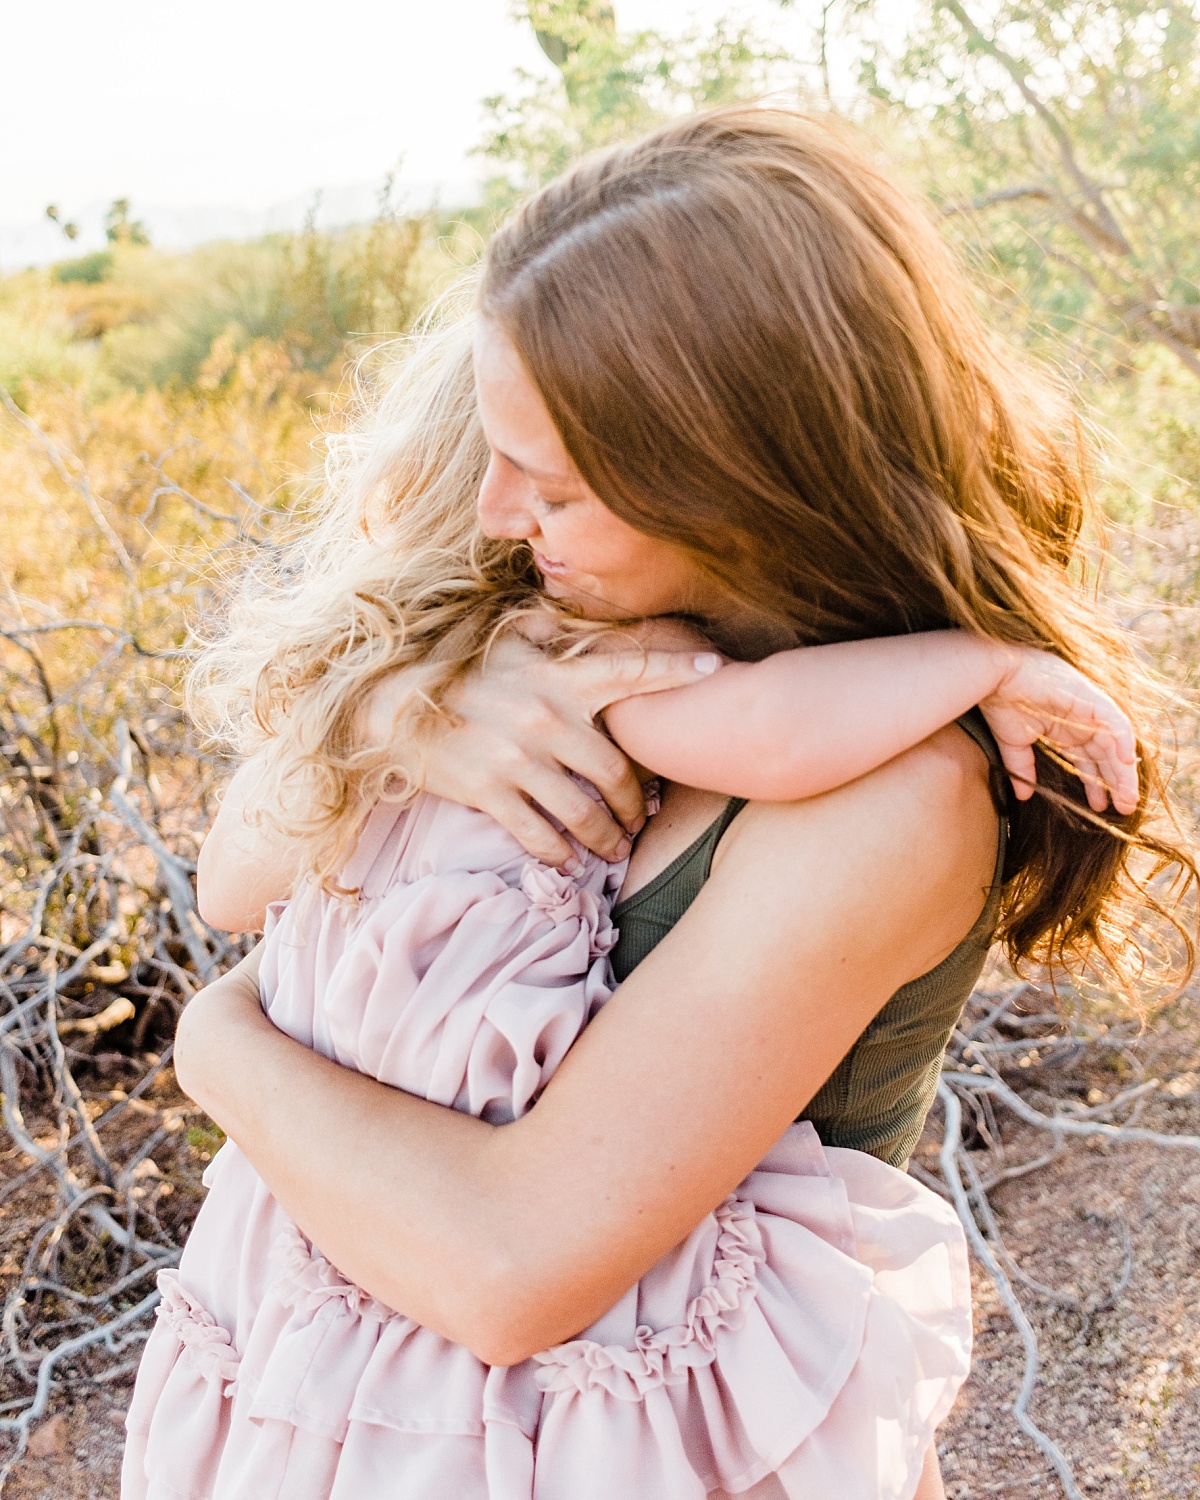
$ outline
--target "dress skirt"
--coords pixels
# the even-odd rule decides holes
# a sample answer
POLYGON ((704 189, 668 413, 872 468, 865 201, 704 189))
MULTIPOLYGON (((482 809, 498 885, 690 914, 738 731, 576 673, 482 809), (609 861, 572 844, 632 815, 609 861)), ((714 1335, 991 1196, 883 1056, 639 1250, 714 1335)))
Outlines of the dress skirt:
MULTIPOLYGON (((205 1175, 209 1192, 178 1269, 161 1273, 162 1299, 128 1414, 122 1500, 713 1500, 912 1500, 929 1444, 970 1368, 970 1287, 964 1236, 951 1208, 908 1176, 862 1153, 824 1148, 808 1123, 793 1126, 727 1199, 581 1336, 512 1367, 495 1367, 386 1306, 348 1280, 300 1233, 235 1144, 226 1143, 205 1175)), ((485 815, 423 796, 406 809, 376 808, 345 879, 360 895, 354 904, 311 890, 273 912, 260 976, 265 1007, 276 1024, 312 1048, 388 1083, 501 1124, 530 1108, 572 1043, 612 990, 610 909, 622 871, 589 857, 573 879, 536 865, 485 815)))

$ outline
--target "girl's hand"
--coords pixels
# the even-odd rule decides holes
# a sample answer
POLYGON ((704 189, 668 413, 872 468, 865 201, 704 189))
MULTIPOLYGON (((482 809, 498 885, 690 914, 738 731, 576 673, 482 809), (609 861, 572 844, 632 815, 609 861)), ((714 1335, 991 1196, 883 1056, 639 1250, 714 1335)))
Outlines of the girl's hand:
POLYGON ((512 632, 496 641, 483 668, 468 674, 445 698, 454 719, 424 747, 423 786, 432 793, 485 811, 511 833, 534 857, 569 869, 576 859, 569 844, 542 812, 552 815, 583 845, 607 860, 622 860, 645 820, 643 793, 630 761, 594 723, 605 708, 623 698, 688 686, 710 675, 722 664, 714 652, 649 649, 603 651, 556 660, 512 632), (594 785, 605 801, 599 804, 567 774, 572 771, 594 785))
POLYGON ((1009 648, 1011 662, 996 690, 978 704, 997 742, 1018 799, 1027 800, 1033 793, 1036 774, 1033 746, 1040 740, 1073 766, 1085 786, 1088 804, 1096 813, 1105 811, 1111 794, 1114 809, 1125 816, 1135 811, 1140 798, 1135 737, 1129 719, 1109 696, 1076 669, 1052 654, 1025 648, 1009 648))

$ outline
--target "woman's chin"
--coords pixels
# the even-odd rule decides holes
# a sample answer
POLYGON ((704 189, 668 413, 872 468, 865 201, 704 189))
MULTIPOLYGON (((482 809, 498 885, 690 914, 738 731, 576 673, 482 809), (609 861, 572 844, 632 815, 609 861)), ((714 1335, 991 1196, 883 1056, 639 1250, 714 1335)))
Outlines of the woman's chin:
POLYGON ((605 598, 594 590, 594 579, 571 580, 551 574, 542 574, 542 591, 551 599, 575 606, 586 619, 609 620, 628 619, 639 614, 637 610, 605 598))

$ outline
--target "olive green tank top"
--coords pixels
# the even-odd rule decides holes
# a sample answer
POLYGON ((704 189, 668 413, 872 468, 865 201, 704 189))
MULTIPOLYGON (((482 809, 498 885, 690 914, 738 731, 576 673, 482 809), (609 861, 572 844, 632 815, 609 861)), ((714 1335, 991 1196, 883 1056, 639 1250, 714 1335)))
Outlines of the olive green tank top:
MULTIPOLYGON (((901 987, 883 1007, 800 1117, 812 1122, 824 1144, 864 1151, 902 1168, 914 1149, 933 1101, 945 1048, 987 957, 998 918, 1007 834, 1006 818, 1001 814, 997 854, 992 885, 981 915, 963 941, 938 966, 901 987)), ((622 982, 682 917, 709 875, 717 844, 746 802, 733 798, 715 822, 661 873, 615 907, 612 916, 620 935, 611 957, 617 979, 622 982)), ((980 714, 973 712, 958 723, 984 750, 993 768, 1001 768, 999 752, 980 714)))

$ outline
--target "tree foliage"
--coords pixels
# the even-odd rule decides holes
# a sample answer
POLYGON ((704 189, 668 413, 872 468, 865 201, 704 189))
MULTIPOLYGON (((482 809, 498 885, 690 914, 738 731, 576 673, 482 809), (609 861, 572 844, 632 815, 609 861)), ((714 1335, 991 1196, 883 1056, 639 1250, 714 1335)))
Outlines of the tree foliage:
POLYGON ((601 0, 523 0, 518 13, 531 24, 543 51, 556 68, 555 76, 542 77, 520 70, 515 92, 487 98, 488 124, 479 152, 498 168, 487 193, 497 210, 549 180, 586 152, 634 136, 669 116, 760 94, 792 78, 786 57, 742 24, 722 21, 706 32, 695 28, 677 38, 652 30, 620 31, 612 7, 601 0))
POLYGON ((111 204, 104 219, 106 240, 111 244, 149 245, 150 238, 145 226, 141 221, 131 217, 131 207, 130 200, 125 198, 116 198, 111 204))
POLYGON ((923 0, 907 33, 896 37, 893 17, 878 0, 846 0, 845 33, 856 41, 864 90, 890 113, 900 139, 920 139, 920 169, 948 224, 989 284, 990 297, 1090 363, 1118 366, 1135 346, 1155 342, 1200 375, 1200 15, 1188 0, 1148 7, 1137 0, 923 0))

